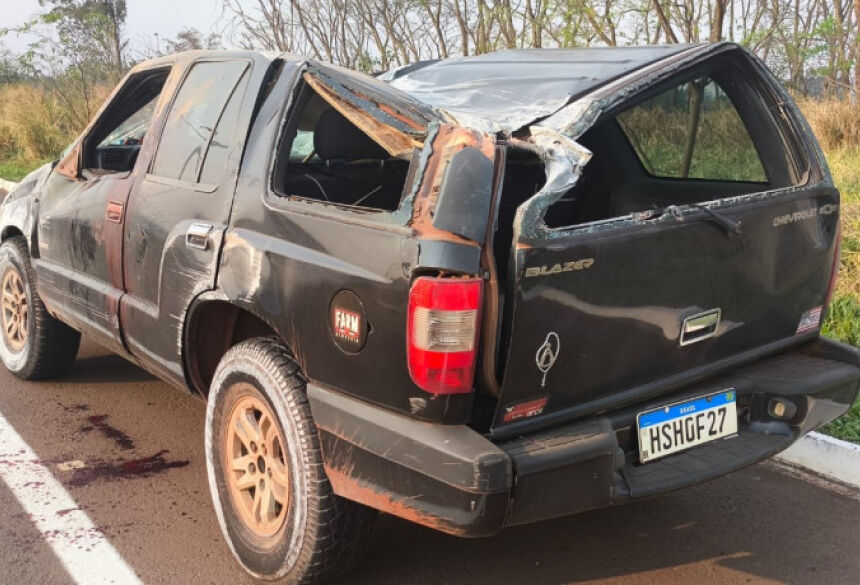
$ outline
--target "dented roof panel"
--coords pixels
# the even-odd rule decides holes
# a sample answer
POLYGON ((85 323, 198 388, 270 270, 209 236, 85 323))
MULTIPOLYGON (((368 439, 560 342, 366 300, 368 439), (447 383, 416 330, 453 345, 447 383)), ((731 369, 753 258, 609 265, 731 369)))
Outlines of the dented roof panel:
POLYGON ((391 85, 430 105, 448 112, 462 124, 484 131, 514 131, 552 114, 577 98, 612 80, 648 65, 701 45, 676 44, 670 45, 635 47, 604 47, 573 49, 508 50, 473 57, 455 58, 428 63, 423 67, 393 72, 387 76, 391 85))
POLYGON ((378 117, 380 121, 404 133, 422 136, 426 133, 426 126, 433 121, 445 121, 443 117, 430 105, 424 103, 402 91, 368 75, 333 65, 308 61, 308 70, 312 75, 330 88, 343 99, 350 102, 356 109, 364 109, 373 115, 378 117))

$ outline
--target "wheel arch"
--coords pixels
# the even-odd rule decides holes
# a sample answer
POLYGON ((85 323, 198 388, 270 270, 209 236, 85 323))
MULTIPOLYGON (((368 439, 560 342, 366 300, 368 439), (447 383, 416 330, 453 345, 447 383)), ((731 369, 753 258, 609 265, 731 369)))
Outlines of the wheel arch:
POLYGON ((276 326, 247 306, 229 299, 215 290, 196 298, 188 312, 182 336, 184 349, 183 360, 189 386, 192 391, 206 398, 208 394, 210 384, 216 369, 223 356, 233 347, 243 341, 258 337, 276 337, 293 352, 293 348, 283 338, 276 326))
POLYGON ((20 236, 24 235, 21 229, 14 225, 8 225, 3 227, 0 231, 0 242, 5 241, 13 237, 20 236))

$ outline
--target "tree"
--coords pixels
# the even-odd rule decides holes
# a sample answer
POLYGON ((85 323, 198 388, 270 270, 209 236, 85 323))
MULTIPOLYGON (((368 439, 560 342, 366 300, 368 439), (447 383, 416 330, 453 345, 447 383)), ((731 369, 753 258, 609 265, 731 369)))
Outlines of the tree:
POLYGON ((18 59, 15 55, 12 55, 8 49, 4 47, 0 47, 0 85, 18 83, 26 79, 26 74, 23 72, 18 59))
POLYGON ((367 70, 387 69, 426 59, 474 55, 506 48, 642 44, 735 40, 759 55, 796 92, 807 92, 812 84, 829 92, 844 93, 853 86, 860 92, 857 70, 860 66, 860 44, 855 33, 860 25, 860 0, 313 0, 221 0, 232 25, 229 33, 241 46, 295 52, 342 65, 367 70))
POLYGON ((169 39, 165 40, 166 53, 172 53, 193 50, 215 50, 222 47, 221 36, 215 33, 211 33, 204 38, 202 34, 198 29, 192 28, 184 28, 178 33, 174 39, 169 39))
POLYGON ((86 61, 88 66, 96 66, 104 73, 117 80, 122 76, 126 68, 124 55, 128 42, 124 39, 123 29, 127 16, 126 0, 39 0, 40 5, 47 10, 37 18, 37 22, 53 26, 57 36, 57 42, 54 47, 62 54, 86 61))
POLYGON ((856 27, 854 47, 854 93, 855 103, 860 103, 860 0, 854 0, 855 23, 856 27))
POLYGON ((104 96, 104 86, 114 86, 126 71, 128 64, 125 56, 127 45, 124 35, 124 27, 127 14, 125 0, 38 0, 43 11, 22 26, 1 33, 22 32, 34 37, 23 54, 18 56, 19 72, 45 85, 63 105, 73 127, 82 128, 88 123, 104 96))

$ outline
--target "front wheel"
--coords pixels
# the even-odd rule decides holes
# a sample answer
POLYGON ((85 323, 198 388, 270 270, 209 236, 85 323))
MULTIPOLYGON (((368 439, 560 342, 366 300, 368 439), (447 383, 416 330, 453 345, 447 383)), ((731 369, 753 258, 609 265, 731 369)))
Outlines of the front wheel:
POLYGON ((249 573, 263 579, 284 579, 285 583, 300 585, 319 583, 346 570, 369 544, 375 512, 334 495, 325 473, 320 445, 305 393, 305 382, 298 365, 283 345, 273 339, 258 338, 241 343, 226 353, 215 373, 208 398, 206 429, 206 455, 210 489, 221 529, 234 555, 249 573))
POLYGON ((26 241, 22 236, 8 238, 0 247, 0 319, 0 358, 7 369, 17 377, 28 380, 43 379, 60 375, 70 368, 76 357, 80 342, 80 333, 51 316, 37 293, 35 286, 35 275, 30 262, 26 241))

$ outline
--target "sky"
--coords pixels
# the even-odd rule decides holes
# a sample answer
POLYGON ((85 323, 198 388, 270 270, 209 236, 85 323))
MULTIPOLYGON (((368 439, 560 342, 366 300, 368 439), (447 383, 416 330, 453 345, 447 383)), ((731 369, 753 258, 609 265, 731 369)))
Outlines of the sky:
MULTIPOLYGON (((174 37, 183 28, 196 28, 206 35, 210 32, 220 32, 223 27, 221 19, 221 0, 127 0, 128 16, 126 23, 126 30, 133 52, 145 46, 155 46, 155 33, 162 39, 174 37)), ((0 0, 0 29, 18 26, 40 11, 38 0, 0 0)), ((13 51, 21 51, 26 47, 27 39, 11 34, 2 42, 13 51)))

